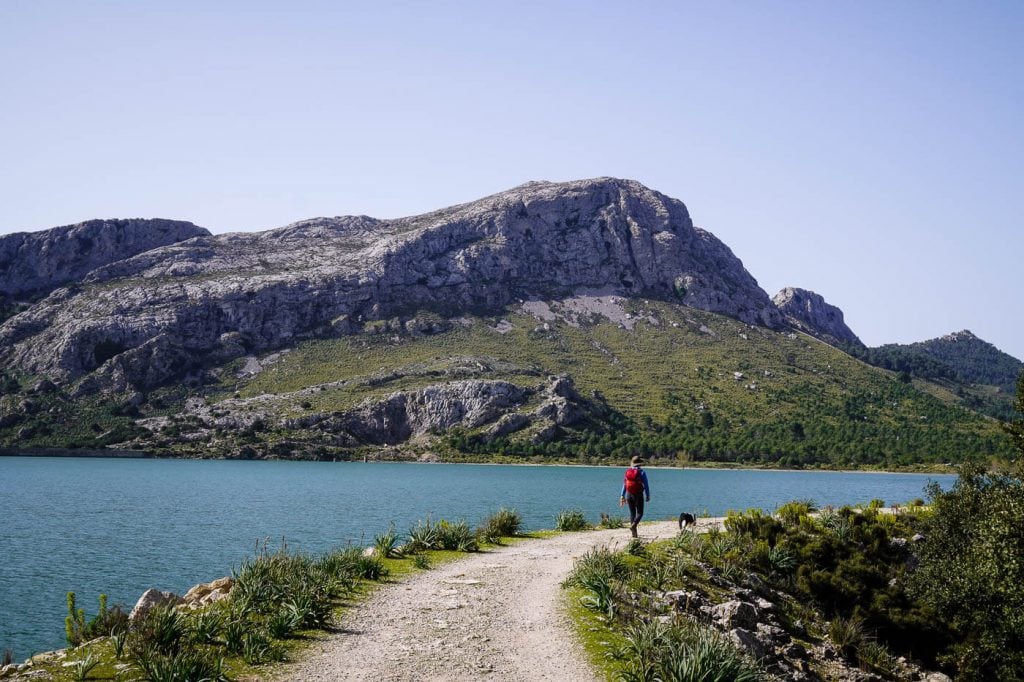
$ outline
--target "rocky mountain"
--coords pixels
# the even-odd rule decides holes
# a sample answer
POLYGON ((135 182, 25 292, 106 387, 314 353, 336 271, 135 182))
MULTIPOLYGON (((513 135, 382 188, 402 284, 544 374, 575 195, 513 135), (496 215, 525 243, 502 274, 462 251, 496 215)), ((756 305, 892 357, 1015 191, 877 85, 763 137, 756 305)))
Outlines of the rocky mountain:
MULTIPOLYGON (((897 381, 892 374, 863 365, 836 347, 810 342, 792 327, 840 340, 853 338, 840 313, 815 294, 793 290, 779 310, 727 246, 692 222, 684 204, 629 180, 604 178, 566 183, 533 182, 471 203, 391 221, 359 216, 312 219, 267 232, 211 235, 188 224, 149 249, 143 244, 63 269, 79 274, 0 323, 0 447, 136 448, 165 455, 245 457, 418 457, 600 460, 633 448, 654 457, 848 466, 952 461, 971 452, 996 457, 1010 448, 996 424, 958 406, 955 395, 897 381)), ((42 271, 57 273, 57 255, 74 252, 80 234, 59 227, 36 257, 42 271)), ((54 273, 46 284, 17 285, 44 292, 58 282, 54 273)))
POLYGON ((210 234, 207 230, 185 221, 131 219, 127 220, 94 220, 35 233, 17 233, 0 236, 0 294, 12 298, 44 294, 64 284, 79 280, 93 270, 159 247, 210 234))
POLYGON ((838 307, 828 304, 821 295, 805 289, 788 287, 778 292, 772 299, 787 323, 800 330, 833 345, 844 346, 850 345, 864 346, 856 334, 845 324, 843 312, 838 307))
POLYGON ((496 310, 519 299, 561 297, 582 290, 660 297, 773 328, 782 320, 764 292, 727 247, 707 231, 694 227, 685 205, 632 181, 603 178, 569 183, 532 183, 471 203, 415 217, 386 221, 357 217, 313 220, 258 234, 205 235, 95 268, 76 287, 60 290, 0 327, 3 361, 19 370, 65 384, 89 378, 80 391, 150 389, 211 361, 222 362, 251 352, 277 348, 296 340, 359 332, 367 322, 406 315, 422 308, 448 315, 467 310, 496 310))

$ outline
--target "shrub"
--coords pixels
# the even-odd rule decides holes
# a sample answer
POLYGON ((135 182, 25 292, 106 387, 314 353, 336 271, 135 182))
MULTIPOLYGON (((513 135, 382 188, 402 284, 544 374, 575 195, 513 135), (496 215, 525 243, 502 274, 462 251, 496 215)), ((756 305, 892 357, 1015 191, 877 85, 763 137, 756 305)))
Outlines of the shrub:
POLYGON ((775 575, 788 575, 794 568, 796 564, 796 559, 791 550, 785 546, 777 545, 768 549, 767 556, 770 574, 775 575))
POLYGON ((172 655, 178 652, 186 631, 185 624, 180 614, 172 607, 168 605, 158 605, 149 610, 141 621, 134 625, 131 632, 133 653, 137 655, 150 651, 165 655, 172 655))
POLYGON ((629 570, 622 554, 615 552, 604 546, 600 546, 591 549, 586 552, 575 562, 571 571, 563 583, 564 586, 582 586, 590 575, 597 574, 621 580, 628 576, 629 570))
POLYGON ((801 520, 817 510, 817 504, 812 500, 795 500, 780 506, 776 512, 781 521, 788 526, 798 525, 801 520))
POLYGON ((576 509, 574 510, 561 510, 555 518, 557 530, 564 531, 578 531, 587 530, 591 528, 590 524, 588 523, 584 514, 581 510, 576 509))
POLYGON ((829 638, 836 647, 845 657, 850 658, 855 654, 868 639, 865 630, 863 620, 855 617, 848 618, 837 617, 830 622, 828 632, 829 638))
POLYGON ((411 552, 417 552, 429 549, 474 552, 478 550, 479 545, 475 534, 470 528, 467 522, 463 520, 452 522, 442 520, 434 524, 428 519, 419 521, 409 531, 409 542, 406 549, 411 552))
POLYGON ((624 551, 627 555, 639 557, 643 557, 647 555, 647 546, 645 542, 638 538, 632 538, 627 545, 624 551))
POLYGON ((438 547, 438 531, 437 526, 428 519, 417 521, 416 525, 410 528, 408 532, 409 541, 407 545, 409 551, 416 552, 430 549, 434 549, 438 547))
POLYGON ((110 635, 115 629, 126 626, 127 616, 120 605, 107 609, 107 598, 106 594, 100 594, 98 599, 99 607, 97 615, 87 621, 84 609, 77 608, 76 601, 76 596, 74 592, 67 592, 67 606, 68 614, 65 619, 65 634, 69 645, 76 646, 96 638, 110 635))
POLYGON ((129 631, 128 627, 120 627, 111 633, 111 640, 114 648, 115 658, 120 661, 123 657, 125 648, 128 638, 129 631))
POLYGON ((146 651, 136 658, 136 663, 140 667, 147 682, 219 682, 228 680, 223 671, 223 660, 204 648, 189 648, 171 656, 154 651, 146 651))
POLYGON ((442 519, 438 524, 438 539, 439 549, 467 552, 475 552, 478 548, 478 543, 475 535, 466 521, 462 520, 455 522, 450 522, 442 519))
POLYGON ((513 509, 502 508, 487 518, 477 531, 480 535, 490 541, 506 537, 515 537, 519 535, 522 529, 522 518, 518 512, 513 509))
POLYGON ((221 629, 223 620, 221 615, 212 609, 207 608, 193 612, 186 619, 186 633, 189 640, 199 644, 209 644, 215 641, 221 629))
POLYGON ((419 554, 414 556, 412 562, 414 567, 418 569, 425 570, 430 568, 431 564, 429 558, 425 555, 419 554))
POLYGON ((675 682, 696 682, 715 681, 754 682, 761 679, 761 670, 715 631, 693 623, 680 626, 668 626, 655 621, 636 625, 627 629, 625 636, 627 643, 619 654, 626 659, 625 680, 671 680, 675 682))
POLYGON ((952 644, 941 660, 958 667, 958 679, 1024 679, 1024 591, 1020 587, 1024 582, 1024 482, 1021 475, 986 473, 979 465, 967 464, 961 468, 958 480, 947 493, 934 483, 927 489, 932 501, 932 514, 924 520, 926 541, 915 546, 920 566, 909 577, 909 590, 940 614, 955 634, 952 644))
POLYGON ((376 555, 381 558, 390 558, 396 555, 396 548, 398 544, 398 536, 393 523, 386 532, 375 536, 374 546, 375 546, 376 555))
POLYGON ((342 549, 336 549, 320 557, 317 564, 324 573, 331 577, 337 589, 342 590, 352 588, 355 579, 378 580, 388 575, 388 570, 377 556, 365 556, 359 547, 350 547, 342 549))
POLYGON ((91 651, 87 651, 82 657, 70 661, 72 671, 76 680, 83 681, 87 679, 91 671, 100 663, 100 659, 91 651))
POLYGON ((284 659, 284 650, 278 645, 274 643, 268 633, 259 629, 252 629, 243 636, 241 654, 244 661, 251 665, 255 665, 284 659))
POLYGON ((241 655, 243 646, 244 637, 249 627, 243 614, 239 613, 235 613, 225 621, 222 630, 222 635, 224 640, 225 648, 230 652, 237 655, 241 655))
MULTIPOLYGON (((724 522, 725 529, 731 533, 738 535, 746 535, 756 539, 762 539, 774 544, 779 536, 784 533, 783 523, 759 509, 754 508, 740 514, 729 512, 724 522)), ((783 507, 779 509, 781 515, 783 507)))
POLYGON ((885 503, 883 499, 875 498, 868 503, 868 508, 873 509, 881 509, 885 507, 885 503))
POLYGON ((301 626, 303 618, 295 609, 291 608, 287 605, 283 605, 273 614, 267 620, 267 629, 270 635, 276 639, 284 639, 288 637, 301 626))
POLYGON ((885 645, 873 640, 866 640, 859 648, 857 654, 858 662, 861 666, 875 671, 889 678, 897 678, 899 670, 896 660, 885 645))
POLYGON ((580 598, 580 602, 585 606, 612 617, 615 611, 615 592, 611 576, 597 572, 585 574, 580 578, 579 585, 590 593, 580 598))

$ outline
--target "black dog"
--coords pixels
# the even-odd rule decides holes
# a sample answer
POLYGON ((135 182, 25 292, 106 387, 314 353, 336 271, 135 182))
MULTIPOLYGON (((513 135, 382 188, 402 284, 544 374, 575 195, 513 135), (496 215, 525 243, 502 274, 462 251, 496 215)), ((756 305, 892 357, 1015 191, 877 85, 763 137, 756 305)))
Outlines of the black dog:
POLYGON ((696 524, 696 519, 694 515, 689 513, 684 512, 679 515, 679 528, 681 532, 685 527, 696 524))

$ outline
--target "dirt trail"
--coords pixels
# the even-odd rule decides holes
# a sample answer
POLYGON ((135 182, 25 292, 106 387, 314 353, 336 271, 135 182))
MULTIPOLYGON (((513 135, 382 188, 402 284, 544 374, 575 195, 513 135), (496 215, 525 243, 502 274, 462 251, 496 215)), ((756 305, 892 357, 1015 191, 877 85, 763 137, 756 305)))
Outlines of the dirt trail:
MULTIPOLYGON (((569 533, 545 539, 528 540, 482 552, 418 574, 380 589, 343 619, 340 633, 329 635, 312 645, 300 662, 282 667, 282 680, 479 680, 528 680, 589 681, 595 678, 563 612, 560 583, 570 571, 574 560, 591 548, 602 544, 617 548, 629 542, 629 531, 625 529, 569 533)), ((677 531, 675 522, 657 522, 640 526, 641 539, 672 537, 677 531)), ((710 525, 715 522, 703 518, 699 525, 710 525)))

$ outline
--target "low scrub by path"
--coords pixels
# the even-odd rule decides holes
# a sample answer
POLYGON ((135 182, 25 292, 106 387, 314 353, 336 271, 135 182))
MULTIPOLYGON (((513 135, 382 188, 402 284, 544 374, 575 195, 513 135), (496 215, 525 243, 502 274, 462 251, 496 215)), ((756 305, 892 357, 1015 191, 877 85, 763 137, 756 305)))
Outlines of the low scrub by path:
MULTIPOLYGON (((497 680, 592 680, 596 678, 571 630, 560 587, 576 559, 597 545, 623 546, 631 539, 627 528, 568 533, 541 539, 528 539, 488 550, 421 573, 377 590, 369 599, 345 615, 336 634, 325 635, 309 648, 301 661, 281 668, 280 680, 474 680, 487 677, 497 680)), ((674 536, 678 531, 675 521, 641 525, 641 536, 649 540, 674 536)), ((715 520, 701 519, 701 525, 715 524, 715 520)))

